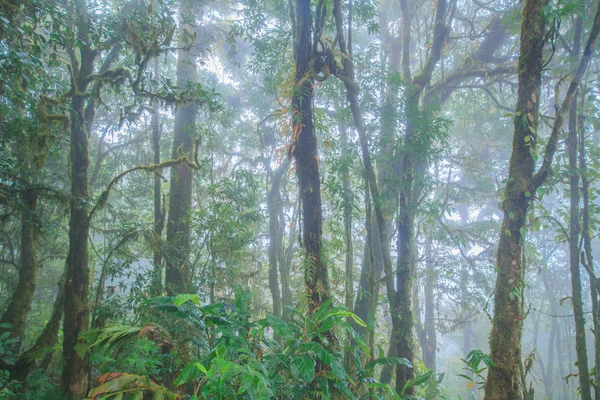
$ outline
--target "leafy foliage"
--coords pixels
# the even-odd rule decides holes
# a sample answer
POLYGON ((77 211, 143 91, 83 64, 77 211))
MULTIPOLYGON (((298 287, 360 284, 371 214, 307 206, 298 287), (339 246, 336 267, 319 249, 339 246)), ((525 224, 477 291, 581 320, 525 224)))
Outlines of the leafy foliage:
POLYGON ((466 379, 470 382, 469 387, 470 387, 476 384, 480 389, 484 387, 486 380, 485 376, 482 375, 487 369, 495 367, 493 360, 489 356, 477 348, 469 353, 466 359, 460 359, 467 365, 463 369, 469 372, 470 375, 463 374, 459 374, 460 377, 466 379))
MULTIPOLYGON (((306 315, 290 308, 291 321, 285 321, 270 315, 256 322, 251 321, 250 292, 237 288, 234 304, 220 303, 203 306, 196 295, 186 294, 170 297, 160 297, 147 301, 146 306, 155 312, 155 317, 171 319, 169 331, 153 323, 142 327, 115 326, 86 333, 86 339, 93 349, 95 359, 104 361, 105 366, 112 368, 120 367, 121 371, 104 372, 98 379, 99 385, 90 392, 90 399, 105 396, 140 398, 144 393, 153 394, 154 398, 176 399, 181 397, 226 399, 230 398, 251 399, 284 398, 288 399, 323 398, 399 398, 392 388, 369 377, 377 365, 411 364, 403 358, 381 358, 364 363, 366 346, 346 320, 348 316, 360 325, 366 325, 352 313, 327 301, 314 315, 306 315), (356 344, 354 370, 348 371, 339 360, 343 358, 326 332, 332 329, 341 329, 350 334, 356 344), (139 357, 144 347, 152 351, 144 353, 155 358, 155 371, 126 362, 132 356, 139 357), (326 366, 322 373, 315 373, 317 363, 326 366), (145 371, 146 375, 139 375, 139 371, 145 371), (181 327, 195 327, 190 330, 181 327)), ((425 374, 407 385, 418 386, 427 381, 432 374, 425 374)))

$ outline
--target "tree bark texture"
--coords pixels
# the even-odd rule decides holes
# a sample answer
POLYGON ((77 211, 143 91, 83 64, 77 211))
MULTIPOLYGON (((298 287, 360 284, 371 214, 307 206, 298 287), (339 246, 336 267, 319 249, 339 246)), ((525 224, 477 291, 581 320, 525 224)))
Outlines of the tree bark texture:
POLYGON ((594 272, 594 263, 592 251, 592 247, 590 227, 590 215, 589 208, 590 204, 589 193, 590 195, 589 181, 587 173, 587 164, 585 140, 585 132, 583 128, 583 122, 581 118, 578 119, 579 131, 579 169, 581 174, 582 186, 582 229, 583 245, 585 257, 584 261, 587 265, 589 278, 591 283, 590 288, 590 293, 592 306, 594 342, 594 396, 595 400, 600 400, 600 316, 598 279, 594 272))
MULTIPOLYGON (((157 296, 161 294, 162 290, 162 277, 163 273, 162 264, 162 233, 164 229, 165 219, 162 197, 162 184, 160 174, 155 173, 154 178, 154 186, 153 201, 154 205, 153 260, 153 278, 152 287, 153 295, 157 296)), ((153 113, 151 118, 152 138, 153 160, 154 164, 160 164, 161 157, 160 150, 160 142, 161 136, 159 120, 160 108, 157 101, 153 107, 153 113)), ((159 76, 159 67, 158 58, 156 58, 154 68, 155 90, 158 86, 159 76)))
POLYGON ((32 347, 21 353, 17 359, 12 370, 12 375, 15 379, 23 382, 40 359, 40 352, 46 349, 50 352, 43 357, 46 358, 52 354, 52 348, 57 341, 61 322, 63 318, 65 293, 64 286, 64 279, 61 279, 58 293, 53 305, 53 311, 51 316, 43 330, 32 347))
POLYGON ((317 140, 314 124, 313 105, 313 81, 310 63, 314 56, 313 43, 311 36, 312 22, 310 0, 297 0, 295 13, 296 17, 295 48, 294 54, 296 67, 295 80, 295 85, 292 102, 292 118, 293 140, 291 152, 295 158, 299 187, 303 225, 302 239, 304 251, 304 261, 305 283, 310 313, 314 313, 329 296, 330 289, 327 269, 322 259, 322 211, 317 140))
MULTIPOLYGON (((15 349, 18 349, 25 333, 27 315, 31 309, 34 293, 35 293, 38 268, 37 255, 37 236, 39 230, 36 210, 39 194, 37 191, 31 188, 26 188, 21 195, 22 206, 21 217, 21 254, 19 268, 19 280, 16 288, 0 321, 2 324, 6 323, 12 326, 8 329, 11 333, 11 337, 20 340, 15 349)), ((0 327, 0 334, 5 330, 0 327)))
POLYGON ((519 81, 517 105, 514 120, 513 150, 509 164, 509 173, 502 203, 504 213, 497 256, 497 267, 498 273, 494 297, 494 316, 490 337, 490 355, 496 366, 489 370, 485 388, 485 399, 523 399, 520 379, 521 361, 521 336, 524 317, 522 299, 524 272, 523 258, 524 236, 526 229, 526 216, 532 196, 548 177, 566 114, 570 107, 581 80, 589 64, 600 28, 600 4, 597 10, 582 57, 574 73, 566 94, 557 113, 539 171, 534 174, 537 137, 542 65, 546 31, 543 8, 546 4, 546 0, 527 0, 524 4, 521 29, 518 73, 519 81))
POLYGON ((535 140, 538 127, 539 102, 545 27, 542 11, 544 0, 526 0, 524 6, 520 42, 521 46, 518 71, 519 86, 516 113, 514 120, 514 132, 508 179, 504 192, 504 198, 502 202, 503 218, 497 255, 497 267, 498 273, 494 297, 494 316, 490 338, 490 356, 496 366, 489 369, 485 389, 485 398, 489 400, 496 399, 513 399, 518 400, 524 398, 520 380, 521 352, 521 341, 523 316, 522 292, 524 288, 524 270, 523 257, 526 216, 532 196, 528 191, 534 171, 534 163, 535 140))
MULTIPOLYGON (((190 225, 191 217, 193 170, 188 163, 181 163, 171 168, 166 244, 165 259, 166 270, 165 287, 169 294, 181 293, 190 291, 193 285, 189 260, 190 250, 190 225)), ((192 103, 178 107, 175 115, 172 154, 173 160, 184 154, 191 158, 194 148, 194 140, 197 136, 196 127, 196 120, 199 108, 198 104, 192 103)), ((197 82, 198 77, 195 65, 195 58, 189 51, 181 48, 178 52, 177 73, 177 86, 182 90, 190 83, 197 82)), ((179 13, 187 18, 194 15, 193 8, 182 0, 179 13)), ((193 33, 193 28, 182 21, 183 27, 187 32, 193 33)), ((181 43, 179 47, 184 47, 185 43, 181 43)))
POLYGON ((88 240, 90 226, 89 211, 88 173, 89 161, 89 133, 86 128, 85 106, 87 97, 86 92, 90 77, 93 73, 97 54, 90 46, 88 7, 86 0, 75 0, 75 8, 78 39, 82 44, 79 61, 75 58, 71 60, 73 70, 75 77, 71 100, 71 187, 69 235, 69 250, 66 265, 64 319, 62 387, 68 397, 76 399, 84 398, 87 394, 90 364, 89 355, 83 348, 83 344, 79 339, 79 334, 89 327, 90 314, 89 303, 89 286, 90 280, 88 240))
MULTIPOLYGON (((578 162, 577 101, 577 94, 572 101, 569 115, 567 145, 569 157, 569 166, 570 174, 569 178, 570 194, 569 241, 569 263, 571 275, 572 297, 571 301, 573 310, 575 326, 575 341, 577 364, 581 396, 582 400, 591 400, 591 392, 587 351, 585 320, 583 313, 582 284, 580 266, 580 248, 579 241, 581 232, 579 210, 580 196, 578 162)), ((576 27, 576 37, 573 49, 575 54, 579 54, 579 38, 582 28, 581 18, 577 18, 576 27)))

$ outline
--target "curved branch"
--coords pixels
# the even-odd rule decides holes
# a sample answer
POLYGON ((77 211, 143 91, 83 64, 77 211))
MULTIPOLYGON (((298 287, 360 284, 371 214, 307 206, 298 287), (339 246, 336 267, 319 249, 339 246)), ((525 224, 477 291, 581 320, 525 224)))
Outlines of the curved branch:
POLYGON ((114 185, 118 183, 121 179, 130 173, 137 171, 147 171, 157 173, 164 168, 173 166, 185 163, 193 169, 200 169, 200 164, 197 157, 199 153, 197 149, 200 144, 200 138, 194 140, 194 151, 190 158, 187 154, 181 156, 176 159, 168 160, 159 164, 151 164, 134 167, 120 173, 111 180, 96 201, 96 202, 87 219, 91 220, 97 211, 104 207, 108 199, 110 192, 114 185))

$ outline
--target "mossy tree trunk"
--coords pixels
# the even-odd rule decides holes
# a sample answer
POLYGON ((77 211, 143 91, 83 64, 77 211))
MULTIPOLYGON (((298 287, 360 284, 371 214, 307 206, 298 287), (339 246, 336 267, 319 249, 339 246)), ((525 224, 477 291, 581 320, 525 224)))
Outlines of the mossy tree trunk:
MULTIPOLYGON (((16 288, 0 321, 3 324, 10 324, 11 337, 19 340, 15 350, 19 348, 25 333, 27 315, 31 309, 33 298, 35 292, 38 268, 37 253, 37 245, 36 247, 38 233, 37 204, 39 196, 38 191, 30 187, 23 189, 20 198, 22 204, 21 219, 21 242, 19 270, 19 280, 16 288)), ((0 334, 4 329, 0 327, 0 334)))
MULTIPOLYGON (((181 163, 171 168, 167 230, 167 248, 164 255, 166 267, 165 288, 169 294, 187 292, 192 289, 192 279, 189 259, 190 251, 190 229, 192 197, 193 170, 188 163, 181 163)), ((178 108, 175 115, 172 155, 173 160, 186 153, 190 159, 194 150, 194 140, 197 136, 196 127, 196 122, 199 106, 195 102, 178 108)), ((186 88, 189 83, 197 82, 198 78, 195 63, 195 57, 190 50, 180 49, 178 53, 177 72, 177 87, 186 88)), ((181 1, 180 6, 180 15, 186 18, 193 18, 195 10, 185 1, 181 1)), ((183 28, 193 37, 193 28, 189 21, 182 21, 183 28)), ((188 43, 180 43, 180 47, 184 47, 188 43)))
POLYGON ((60 328, 60 324, 63 318, 65 293, 64 286, 64 279, 60 280, 58 293, 53 305, 53 311, 51 316, 33 346, 20 354, 16 361, 12 371, 12 376, 16 379, 23 382, 43 355, 43 364, 47 359, 49 362, 53 352, 52 348, 58 340, 58 335, 60 328), (44 354, 44 349, 48 352, 44 354))
POLYGON ((521 338, 524 315, 523 310, 524 271, 523 256, 527 212, 533 196, 549 175, 565 118, 591 58, 600 27, 600 6, 597 11, 584 51, 555 119, 540 169, 534 174, 538 127, 541 79, 546 31, 543 9, 547 2, 543 0, 525 0, 520 40, 520 53, 518 67, 518 97, 514 121, 513 148, 509 164, 509 173, 502 201, 503 218, 497 256, 497 278, 494 297, 494 317, 490 334, 490 355, 496 366, 489 369, 485 389, 485 399, 523 399, 524 384, 521 380, 521 338))
MULTIPOLYGON (((590 292, 592 307, 592 321, 594 337, 594 400, 600 400, 600 314, 599 297, 600 287, 598 279, 594 270, 590 224, 590 184, 588 176, 586 146, 586 136, 583 127, 583 117, 578 118, 578 129, 579 139, 578 143, 579 151, 579 170, 581 174, 582 210, 582 233, 584 256, 582 254, 582 261, 587 270, 590 281, 590 292)), ((582 97, 581 105, 583 109, 584 100, 582 97)))
MULTIPOLYGON (((571 103, 569 114, 567 144, 569 169, 570 203, 569 230, 569 263, 571 275, 572 297, 572 304, 575 326, 575 341, 577 364, 581 396, 582 400, 591 400, 591 391, 586 339, 585 319, 583 312, 582 286, 580 266, 580 241, 581 233, 579 204, 580 200, 580 172, 578 168, 578 158, 579 142, 577 122, 577 94, 575 94, 571 103)), ((582 18, 578 16, 575 23, 575 36, 572 49, 573 56, 579 56, 583 23, 582 18)))
POLYGON ((63 357, 62 387, 68 397, 76 399, 84 398, 87 394, 90 364, 88 352, 81 351, 82 344, 79 340, 79 334, 89 327, 90 314, 88 297, 90 276, 89 265, 88 240, 90 224, 89 213, 88 171, 89 163, 89 133, 86 128, 85 108, 87 96, 86 91, 93 73, 97 52, 91 48, 87 2, 83 0, 76 0, 75 5, 77 35, 80 46, 79 57, 71 56, 71 63, 74 75, 71 102, 71 189, 69 235, 69 249, 66 266, 64 317, 63 357))
POLYGON ((519 59, 519 85, 518 98, 514 122, 513 148, 509 166, 509 174, 502 204, 504 216, 501 228, 497 257, 498 274, 494 299, 494 316, 492 330, 490 334, 490 356, 496 365, 489 370, 485 390, 486 399, 523 399, 520 378, 522 321, 523 317, 522 291, 524 287, 524 237, 526 229, 526 218, 529 205, 533 196, 529 191, 535 164, 533 156, 537 136, 543 48, 544 44, 545 25, 542 13, 543 0, 526 0, 524 7, 521 34, 521 55, 519 59))
MULTIPOLYGON (((162 277, 163 273, 162 264, 162 233, 164 229, 165 219, 165 211, 163 207, 161 178, 160 174, 155 173, 154 178, 153 198, 154 208, 153 241, 153 270, 152 295, 157 296, 162 293, 162 277)), ((160 164, 161 160, 160 143, 161 138, 160 123, 160 108, 158 102, 155 102, 151 119, 152 137, 153 159, 154 164, 160 164)), ((159 73, 159 67, 158 58, 155 58, 154 70, 155 90, 158 89, 159 73)))
POLYGON ((316 41, 320 36, 319 24, 323 22, 324 7, 317 11, 319 15, 313 27, 310 0, 297 0, 295 4, 295 41, 294 58, 296 67, 292 103, 292 120, 293 140, 291 151, 296 163, 296 168, 299 184, 299 193, 301 205, 301 216, 303 224, 302 241, 304 253, 304 262, 305 286, 307 291, 309 311, 314 314, 330 295, 328 271, 322 257, 322 211, 318 153, 313 111, 313 71, 310 65, 316 55, 316 45, 310 33, 314 32, 316 41))

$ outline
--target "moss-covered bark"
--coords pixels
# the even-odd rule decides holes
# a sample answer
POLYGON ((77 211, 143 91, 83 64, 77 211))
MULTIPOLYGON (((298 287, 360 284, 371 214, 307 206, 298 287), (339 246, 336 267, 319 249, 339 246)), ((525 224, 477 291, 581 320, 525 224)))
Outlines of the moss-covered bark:
POLYGON ((600 6, 597 10, 582 57, 576 69, 564 99, 557 113, 539 171, 534 174, 537 138, 542 65, 546 31, 543 9, 547 2, 543 0, 527 0, 524 4, 521 29, 518 74, 519 80, 518 97, 514 121, 513 148, 509 164, 509 174, 503 196, 502 207, 504 213, 497 256, 497 277, 494 299, 494 316, 490 338, 490 355, 496 366, 489 370, 485 388, 485 399, 523 399, 523 392, 521 378, 521 338, 523 319, 522 291, 524 287, 524 274, 523 255, 526 218, 530 202, 538 188, 543 184, 549 175, 566 114, 570 107, 580 82, 589 64, 600 28, 600 6))
POLYGON ((522 292, 524 288, 524 277, 523 254, 527 212, 533 195, 529 192, 534 170, 534 156, 537 135, 542 64, 542 56, 544 44, 545 24, 542 14, 543 0, 527 0, 524 6, 521 33, 521 54, 519 60, 519 83, 518 98, 514 122, 514 133, 508 178, 501 207, 504 213, 497 256, 497 267, 498 273, 494 298, 494 316, 490 340, 490 355, 496 366, 489 370, 485 390, 486 399, 523 399, 520 379, 521 353, 521 340, 523 315, 522 292))
POLYGON ((91 41, 89 32, 86 0, 75 0, 78 37, 82 44, 79 61, 74 56, 71 61, 75 77, 71 100, 71 195, 70 206, 71 216, 69 226, 69 250, 66 266, 64 321, 63 351, 64 363, 62 377, 63 389, 69 398, 82 399, 87 395, 90 362, 88 354, 83 349, 83 345, 78 339, 80 333, 89 327, 90 312, 88 299, 90 274, 89 267, 88 238, 90 225, 89 212, 88 172, 89 160, 89 134, 86 128, 86 120, 84 114, 86 102, 86 92, 89 82, 89 77, 94 73, 94 64, 97 53, 90 48, 91 41))
MULTIPOLYGON (((193 169, 188 163, 181 163, 171 168, 167 230, 167 243, 164 255, 166 268, 165 287, 169 294, 187 292, 192 289, 192 278, 189 260, 190 250, 190 230, 192 195, 193 169)), ((198 104, 192 103, 178 108, 175 115, 172 154, 172 158, 176 159, 184 154, 191 156, 194 150, 194 140, 197 136, 196 127, 196 120, 199 108, 198 104)), ((195 66, 195 58, 189 50, 181 49, 178 51, 177 74, 177 87, 186 88, 189 83, 197 82, 197 72, 195 66)), ((180 7, 180 15, 190 18, 195 15, 193 9, 188 2, 182 0, 180 7)), ((183 27, 193 37, 193 27, 185 22, 183 27)), ((181 48, 188 43, 180 43, 181 48)))
POLYGON ((318 25, 322 23, 322 14, 313 27, 310 0, 297 0, 295 6, 295 43, 294 56, 296 69, 292 102, 292 118, 293 140, 291 151, 294 157, 299 184, 299 193, 301 205, 301 213, 303 225, 302 240, 304 251, 304 259, 305 283, 310 311, 315 312, 330 295, 329 281, 327 268, 322 259, 322 211, 317 140, 313 118, 313 71, 310 64, 315 56, 316 48, 311 33, 315 32, 315 36, 319 39, 320 33, 318 25))
MULTIPOLYGON (((154 205, 153 244, 153 264, 152 291, 154 296, 159 296, 162 292, 162 277, 163 273, 162 264, 162 237, 165 221, 165 213, 163 208, 161 176, 156 172, 154 176, 153 201, 154 205)), ((160 108, 157 101, 153 108, 153 112, 151 120, 152 136, 153 160, 155 165, 160 164, 161 160, 160 143, 161 135, 159 121, 160 108)), ((156 58, 154 68, 154 78, 156 82, 155 91, 158 87, 159 75, 159 62, 156 58)))
MULTIPOLYGON (((18 349, 25 333, 26 323, 27 316, 31 308, 33 297, 36 287, 37 272, 38 268, 36 242, 37 244, 37 234, 39 230, 36 211, 39 194, 37 191, 31 188, 26 188, 21 195, 22 208, 21 217, 21 254, 19 266, 19 279, 18 284, 0 321, 3 324, 10 324, 11 337, 19 339, 18 349)), ((0 334, 4 329, 0 327, 0 334)))
MULTIPOLYGON (((580 242, 581 233, 579 204, 580 200, 580 171, 578 171, 578 159, 579 141, 577 127, 577 94, 575 94, 571 103, 569 114, 567 144, 570 175, 569 177, 570 198, 569 237, 569 263, 571 275, 572 295, 572 304, 575 323, 575 344, 581 396, 582 400, 591 400, 591 391, 586 339, 585 319, 583 313, 582 287, 580 265, 580 242)), ((578 17, 575 26, 575 36, 572 49, 574 57, 579 55, 583 23, 581 17, 578 17)))
POLYGON ((54 302, 52 314, 46 325, 34 344, 34 345, 19 355, 11 372, 12 377, 22 382, 26 379, 30 372, 36 365, 43 354, 44 359, 51 357, 52 353, 52 348, 58 340, 58 333, 60 329, 60 324, 63 318, 65 294, 64 285, 64 279, 61 279, 57 296, 54 302), (48 352, 44 354, 44 349, 48 352))

